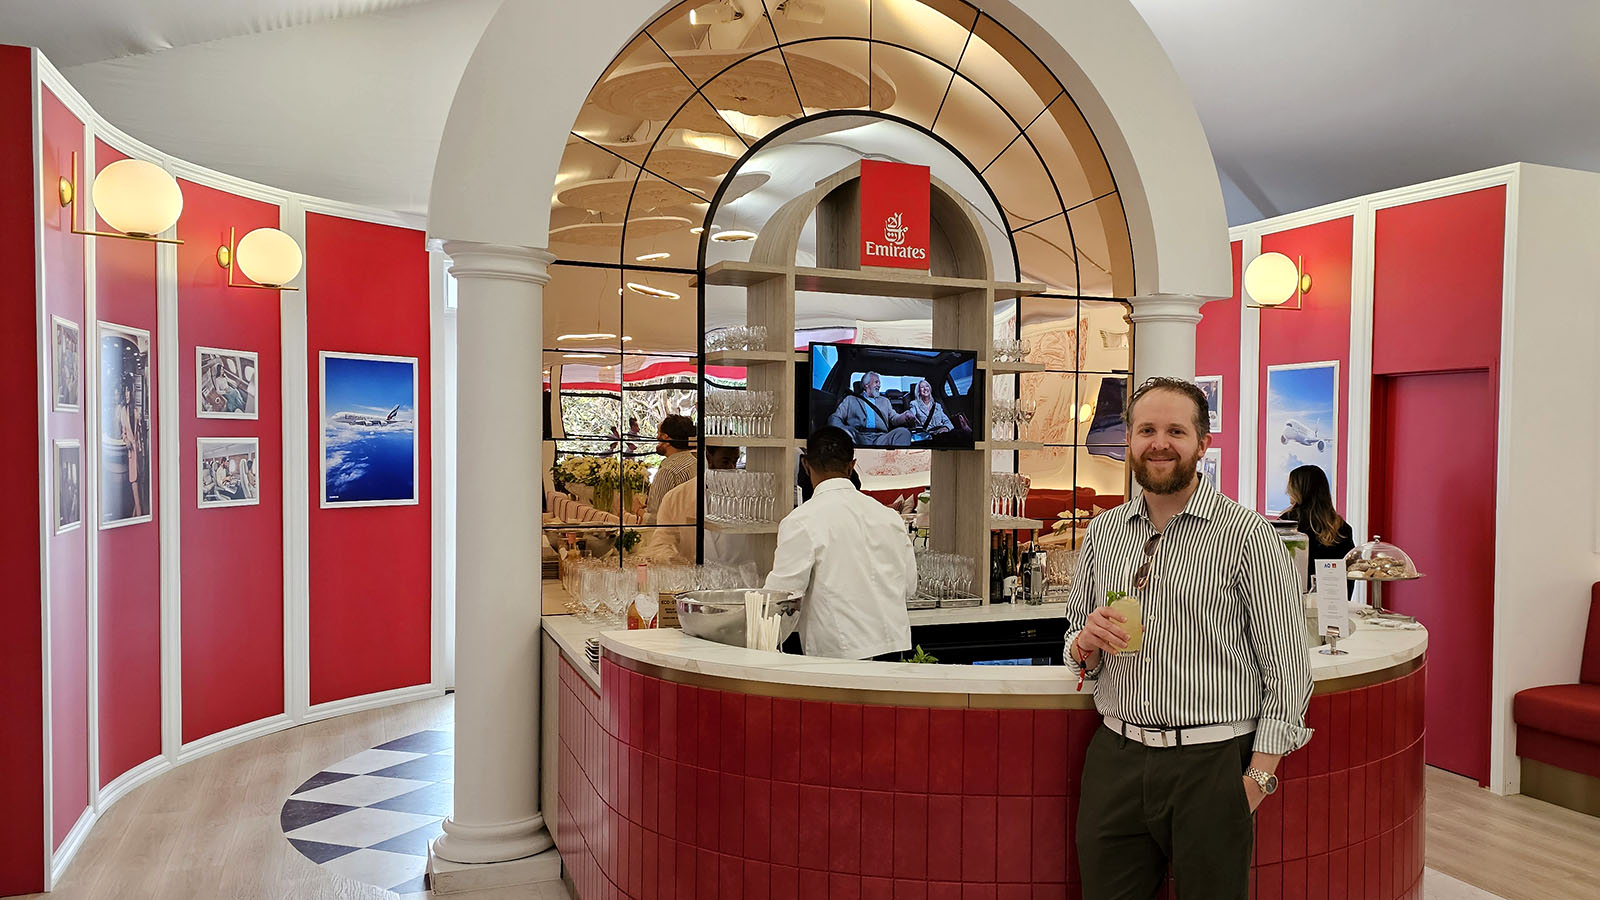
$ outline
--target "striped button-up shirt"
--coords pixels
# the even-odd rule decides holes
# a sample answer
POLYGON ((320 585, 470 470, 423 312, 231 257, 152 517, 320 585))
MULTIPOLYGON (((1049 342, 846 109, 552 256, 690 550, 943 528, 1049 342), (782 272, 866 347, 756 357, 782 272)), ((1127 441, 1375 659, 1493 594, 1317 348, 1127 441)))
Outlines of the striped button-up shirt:
MULTIPOLYGON (((1222 495, 1203 478, 1197 488, 1182 511, 1168 523, 1153 553, 1148 581, 1142 594, 1143 644, 1139 653, 1123 657, 1104 654, 1094 691, 1099 712, 1139 726, 1171 728, 1256 721, 1255 751, 1282 755, 1305 745, 1312 735, 1304 722, 1312 687, 1302 602, 1290 557, 1271 525, 1261 516, 1222 495)), ((1143 496, 1098 516, 1086 530, 1067 607, 1067 651, 1093 609, 1106 603, 1108 591, 1131 592, 1134 575, 1144 559, 1143 548, 1154 531, 1143 496)))
POLYGON ((668 492, 696 477, 697 473, 697 457, 693 451, 680 451, 665 458, 659 467, 651 483, 648 494, 645 520, 647 524, 656 524, 662 502, 668 492))

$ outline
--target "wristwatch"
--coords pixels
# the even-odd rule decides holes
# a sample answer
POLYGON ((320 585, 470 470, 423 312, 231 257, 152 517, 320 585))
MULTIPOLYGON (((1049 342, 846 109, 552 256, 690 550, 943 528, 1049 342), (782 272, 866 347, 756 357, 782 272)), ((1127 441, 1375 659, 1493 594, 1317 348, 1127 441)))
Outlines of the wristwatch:
POLYGON ((1249 778, 1256 782, 1263 795, 1271 795, 1278 789, 1278 778, 1273 774, 1251 767, 1244 772, 1244 776, 1249 778))

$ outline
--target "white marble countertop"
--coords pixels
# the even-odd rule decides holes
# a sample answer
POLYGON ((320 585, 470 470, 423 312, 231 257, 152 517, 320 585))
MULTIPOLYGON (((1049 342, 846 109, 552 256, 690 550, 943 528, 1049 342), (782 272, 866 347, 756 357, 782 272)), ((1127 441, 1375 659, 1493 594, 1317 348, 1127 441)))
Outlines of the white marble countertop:
MULTIPOLYGON (((1079 691, 1064 667, 929 665, 827 659, 762 652, 727 646, 691 637, 676 629, 641 631, 609 631, 601 634, 602 648, 609 654, 653 666, 711 677, 808 687, 893 692, 956 693, 987 695, 1056 695, 1091 692, 1092 684, 1079 691)), ((1413 660, 1427 649, 1426 630, 1392 630, 1368 628, 1340 643, 1349 655, 1329 656, 1308 649, 1313 679, 1322 681, 1369 673, 1413 660)), ((578 640, 578 659, 583 651, 578 640)))
MULTIPOLYGON (((639 631, 613 630, 564 615, 543 617, 543 628, 596 690, 600 690, 598 673, 588 663, 583 649, 587 638, 599 636, 604 649, 614 655, 650 665, 712 677, 807 687, 881 691, 1002 695, 1053 695, 1092 692, 1092 684, 1080 692, 1062 667, 931 665, 841 660, 761 652, 726 646, 688 636, 677 629, 639 631)), ((1339 643, 1348 655, 1328 656, 1311 647, 1308 652, 1313 679, 1321 681, 1365 674, 1413 660, 1427 649, 1427 631, 1380 628, 1363 621, 1355 635, 1339 643)), ((989 621, 1021 621, 1065 616, 1065 604, 1001 604, 968 608, 911 611, 912 625, 939 625, 989 621)))
POLYGON ((585 642, 589 637, 598 637, 606 626, 582 621, 571 615, 543 616, 542 628, 553 640, 579 673, 583 675, 598 694, 600 690, 599 673, 589 663, 584 651, 585 642))
POLYGON ((1020 621, 1061 618, 1065 616, 1066 603, 1052 603, 1036 605, 1001 603, 964 608, 913 610, 909 612, 910 622, 912 626, 961 624, 980 622, 1020 621))

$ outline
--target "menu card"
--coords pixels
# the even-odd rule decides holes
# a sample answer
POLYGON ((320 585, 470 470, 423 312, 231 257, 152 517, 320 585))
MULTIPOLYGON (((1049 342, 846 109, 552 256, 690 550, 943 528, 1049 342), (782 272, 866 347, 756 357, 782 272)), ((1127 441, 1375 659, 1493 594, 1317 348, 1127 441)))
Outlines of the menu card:
POLYGON ((1349 609, 1347 591, 1346 565, 1344 559, 1315 559, 1316 591, 1320 634, 1327 635, 1332 629, 1342 638, 1349 636, 1349 609))

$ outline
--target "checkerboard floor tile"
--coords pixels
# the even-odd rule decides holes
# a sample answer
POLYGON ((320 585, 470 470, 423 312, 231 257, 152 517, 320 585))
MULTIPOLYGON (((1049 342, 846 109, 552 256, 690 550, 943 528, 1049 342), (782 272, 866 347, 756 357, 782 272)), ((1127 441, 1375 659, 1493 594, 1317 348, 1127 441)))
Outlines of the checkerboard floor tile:
POLYGON ((453 810, 453 732, 432 729, 408 735, 343 759, 305 780, 284 803, 279 818, 285 836, 300 853, 333 874, 370 884, 406 897, 426 895, 425 872, 428 843, 441 833, 441 823, 453 810))

